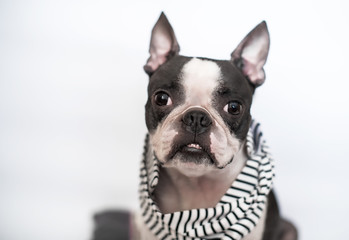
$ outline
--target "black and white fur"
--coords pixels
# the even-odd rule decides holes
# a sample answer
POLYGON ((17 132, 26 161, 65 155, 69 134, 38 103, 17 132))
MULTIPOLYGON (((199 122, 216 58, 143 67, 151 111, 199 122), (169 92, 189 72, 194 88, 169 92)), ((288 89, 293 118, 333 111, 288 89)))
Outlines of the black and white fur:
MULTIPOLYGON (((145 107, 146 111, 146 124, 149 131, 150 147, 162 165, 161 170, 159 184, 155 192, 155 199, 161 211, 166 212, 180 211, 190 208, 197 208, 214 206, 239 173, 247 160, 244 145, 251 120, 250 111, 254 90, 265 82, 265 74, 263 68, 267 58, 269 47, 269 33, 265 22, 261 23, 246 36, 231 55, 231 59, 227 61, 196 57, 187 57, 179 55, 179 46, 172 28, 163 12, 152 31, 150 47, 150 56, 144 68, 149 75, 148 100, 145 107)), ((274 196, 271 192, 266 206, 268 206, 255 229, 245 239, 263 240, 284 239, 297 239, 296 229, 290 224, 280 218, 274 196)), ((137 235, 136 239, 155 239, 140 220, 136 220, 137 235)))

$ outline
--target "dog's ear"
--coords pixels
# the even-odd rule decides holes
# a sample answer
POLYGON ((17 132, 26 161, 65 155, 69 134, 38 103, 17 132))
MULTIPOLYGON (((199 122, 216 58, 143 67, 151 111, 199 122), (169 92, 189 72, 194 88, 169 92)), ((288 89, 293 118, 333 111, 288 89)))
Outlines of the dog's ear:
POLYGON ((263 67, 266 61, 268 55, 270 42, 269 34, 265 20, 258 25, 242 40, 238 46, 231 55, 231 60, 242 72, 255 87, 257 87, 264 83, 265 79, 265 75, 263 67))
POLYGON ((172 57, 178 54, 180 49, 176 38, 173 29, 164 13, 162 12, 159 18, 152 31, 150 46, 149 50, 150 56, 144 68, 145 72, 151 75, 157 68, 168 60, 172 57))

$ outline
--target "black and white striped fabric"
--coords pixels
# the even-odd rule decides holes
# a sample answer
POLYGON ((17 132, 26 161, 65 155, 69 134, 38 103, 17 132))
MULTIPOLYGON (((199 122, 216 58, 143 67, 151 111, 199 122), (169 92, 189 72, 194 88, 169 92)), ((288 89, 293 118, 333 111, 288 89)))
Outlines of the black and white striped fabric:
POLYGON ((165 214, 161 213, 152 198, 152 194, 159 180, 159 170, 160 164, 153 154, 148 152, 148 136, 146 139, 144 150, 144 158, 141 163, 140 177, 141 179, 139 193, 142 216, 145 223, 149 229, 158 239, 167 240, 173 239, 186 240, 212 239, 235 240, 241 239, 249 233, 255 227, 259 220, 264 209, 268 194, 272 187, 274 172, 274 162, 261 132, 259 123, 253 121, 248 132, 246 146, 249 157, 244 168, 216 206, 212 208, 200 209, 194 209, 165 214))

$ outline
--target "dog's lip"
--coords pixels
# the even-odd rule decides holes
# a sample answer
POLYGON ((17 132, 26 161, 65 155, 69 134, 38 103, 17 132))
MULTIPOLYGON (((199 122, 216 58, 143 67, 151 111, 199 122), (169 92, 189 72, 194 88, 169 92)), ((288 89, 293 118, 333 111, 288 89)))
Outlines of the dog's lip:
POLYGON ((178 143, 174 145, 174 146, 168 155, 168 161, 172 160, 176 154, 190 154, 193 156, 202 157, 206 155, 211 161, 213 165, 214 164, 217 165, 217 161, 214 157, 210 151, 209 147, 201 143, 194 141, 190 141, 192 142, 188 142, 179 144, 178 143))
POLYGON ((169 153, 168 158, 169 160, 173 158, 178 152, 182 152, 197 153, 204 153, 210 155, 206 147, 196 142, 189 142, 181 144, 174 145, 174 146, 171 152, 169 153))
POLYGON ((193 153, 203 153, 207 154, 207 152, 198 144, 187 144, 189 145, 185 145, 178 151, 193 153))
POLYGON ((212 155, 208 149, 208 148, 201 144, 194 142, 191 143, 185 144, 178 148, 176 152, 181 152, 185 154, 195 154, 191 156, 193 156, 202 157, 206 155, 211 161, 212 164, 215 164, 216 162, 212 155))
POLYGON ((195 149, 200 150, 202 150, 202 148, 199 144, 195 143, 189 143, 191 144, 187 144, 186 147, 195 149))

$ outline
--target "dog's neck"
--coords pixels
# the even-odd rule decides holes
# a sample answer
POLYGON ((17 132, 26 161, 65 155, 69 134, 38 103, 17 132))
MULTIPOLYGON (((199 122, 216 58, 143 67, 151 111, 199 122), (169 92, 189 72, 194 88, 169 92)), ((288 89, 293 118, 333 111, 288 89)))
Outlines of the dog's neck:
POLYGON ((162 213, 168 213, 191 209, 205 208, 214 207, 219 201, 244 167, 247 159, 247 155, 245 147, 245 143, 243 145, 238 153, 234 158, 233 162, 229 164, 224 168, 215 170, 202 176, 186 176, 175 168, 160 168, 159 183, 154 192, 155 198, 154 199, 162 213))

